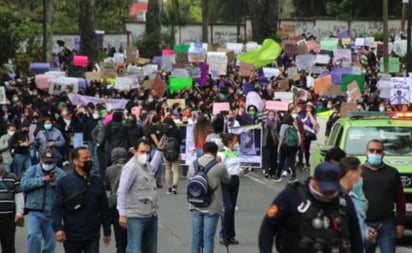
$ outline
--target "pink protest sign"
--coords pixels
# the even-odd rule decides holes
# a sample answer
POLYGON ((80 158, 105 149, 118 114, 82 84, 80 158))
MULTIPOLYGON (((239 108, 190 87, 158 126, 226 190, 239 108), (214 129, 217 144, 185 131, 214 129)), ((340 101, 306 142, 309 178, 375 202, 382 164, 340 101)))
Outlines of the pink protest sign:
POLYGON ((162 51, 162 55, 165 56, 172 56, 174 53, 174 51, 170 49, 165 49, 162 51))
POLYGON ((266 101, 265 104, 265 106, 267 110, 280 111, 287 111, 289 106, 289 102, 275 101, 266 101))
POLYGON ((73 57, 73 64, 74 66, 87 67, 88 63, 88 56, 85 56, 77 55, 73 57))
POLYGON ((39 89, 49 89, 49 79, 52 79, 56 76, 52 75, 46 75, 40 74, 42 75, 36 75, 35 78, 36 87, 39 89))
POLYGON ((226 111, 226 112, 230 110, 230 106, 228 102, 221 102, 219 103, 213 103, 213 115, 216 115, 220 113, 221 112, 226 111))

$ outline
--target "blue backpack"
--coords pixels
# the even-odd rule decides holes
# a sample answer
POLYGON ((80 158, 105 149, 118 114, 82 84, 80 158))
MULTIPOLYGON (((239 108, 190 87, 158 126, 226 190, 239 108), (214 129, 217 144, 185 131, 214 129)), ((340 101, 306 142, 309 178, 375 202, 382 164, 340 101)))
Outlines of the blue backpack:
POLYGON ((191 204, 197 207, 203 208, 209 206, 211 202, 211 196, 213 192, 210 188, 208 183, 207 174, 211 168, 215 166, 218 162, 215 158, 204 167, 199 165, 198 160, 193 161, 194 169, 194 175, 189 179, 187 187, 187 201, 191 204))

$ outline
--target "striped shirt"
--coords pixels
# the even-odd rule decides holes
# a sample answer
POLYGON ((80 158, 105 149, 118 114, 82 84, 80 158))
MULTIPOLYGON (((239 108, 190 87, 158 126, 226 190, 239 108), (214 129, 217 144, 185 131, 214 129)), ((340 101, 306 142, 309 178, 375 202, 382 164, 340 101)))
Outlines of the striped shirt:
POLYGON ((0 216, 7 216, 17 214, 15 213, 23 214, 23 209, 24 203, 23 196, 19 181, 15 174, 4 171, 0 171, 0 216))

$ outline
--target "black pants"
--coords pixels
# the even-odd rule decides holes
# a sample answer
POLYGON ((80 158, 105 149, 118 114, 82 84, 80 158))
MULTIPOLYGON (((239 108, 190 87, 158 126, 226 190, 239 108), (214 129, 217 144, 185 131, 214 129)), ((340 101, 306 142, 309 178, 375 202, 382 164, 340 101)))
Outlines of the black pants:
POLYGON ((262 153, 263 159, 263 168, 269 175, 273 175, 276 171, 277 167, 277 158, 278 154, 277 153, 277 149, 273 146, 268 145, 268 146, 263 147, 263 155, 262 153))
POLYGON ((63 244, 63 248, 64 246, 65 253, 99 253, 99 241, 97 238, 96 240, 82 241, 65 241, 63 244))
POLYGON ((239 176, 233 175, 232 174, 230 183, 226 184, 222 184, 223 206, 224 208, 222 216, 222 228, 220 232, 220 238, 230 239, 236 237, 235 228, 235 208, 237 204, 237 201, 239 189, 239 176))
POLYGON ((287 165, 292 171, 292 176, 295 177, 296 177, 296 170, 295 166, 296 160, 296 155, 298 148, 299 147, 290 147, 284 144, 283 144, 281 148, 280 155, 280 160, 278 168, 276 172, 276 177, 280 177, 281 172, 284 165, 285 161, 287 161, 287 165))
POLYGON ((2 251, 2 253, 15 253, 15 238, 16 226, 14 220, 14 214, 6 219, 1 218, 0 221, 0 239, 2 251))
POLYGON ((112 211, 112 222, 115 236, 117 253, 125 253, 127 244, 127 230, 120 227, 119 222, 119 215, 117 210, 115 209, 117 208, 113 208, 112 211))
POLYGON ((310 148, 312 140, 304 139, 304 151, 299 151, 298 158, 299 163, 302 164, 303 164, 303 152, 305 156, 305 158, 306 165, 309 165, 310 157, 310 148))

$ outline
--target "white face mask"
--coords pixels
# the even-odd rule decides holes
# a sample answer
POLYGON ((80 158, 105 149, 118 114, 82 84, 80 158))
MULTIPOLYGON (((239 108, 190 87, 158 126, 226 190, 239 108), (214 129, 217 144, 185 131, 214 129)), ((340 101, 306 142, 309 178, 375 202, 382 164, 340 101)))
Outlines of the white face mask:
POLYGON ((385 108, 383 107, 379 107, 379 111, 382 112, 386 111, 385 110, 385 108))
POLYGON ((50 171, 54 168, 54 164, 43 164, 42 167, 44 171, 50 171))
POLYGON ((11 136, 16 132, 14 131, 8 131, 8 135, 11 136))
POLYGON ((234 146, 234 150, 238 150, 240 146, 239 143, 236 143, 234 146))
POLYGON ((298 114, 293 114, 291 115, 295 120, 297 118, 298 114))
POLYGON ((94 113, 93 115, 93 119, 98 119, 99 118, 99 114, 98 113, 94 113))
POLYGON ((137 155, 137 162, 142 165, 146 165, 149 160, 149 155, 147 154, 141 154, 137 155))

